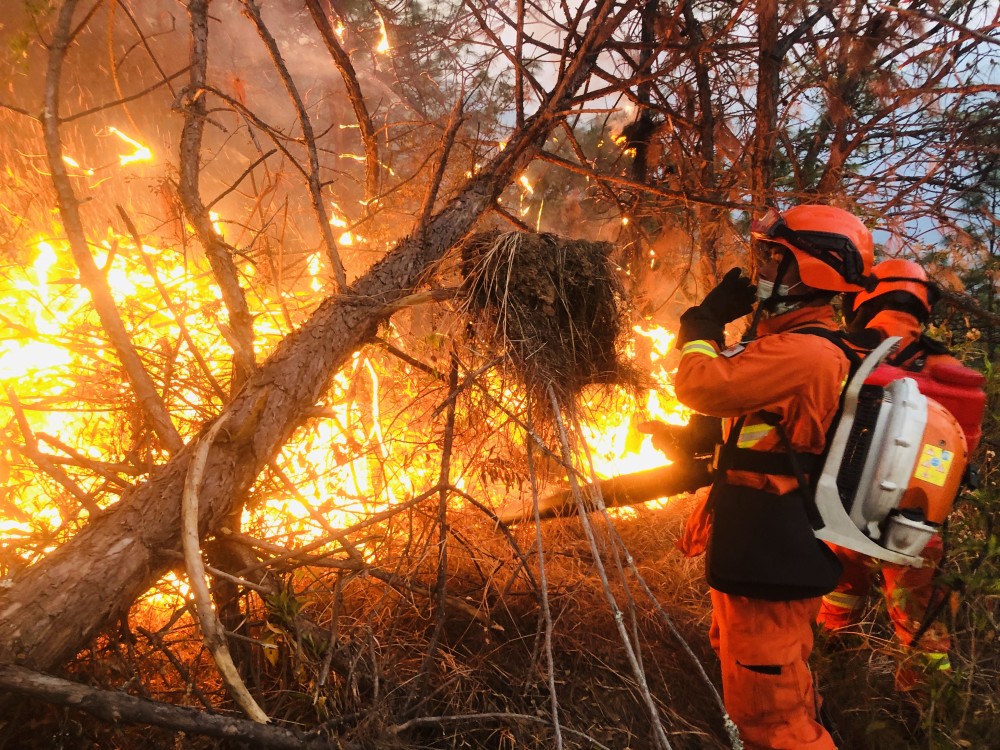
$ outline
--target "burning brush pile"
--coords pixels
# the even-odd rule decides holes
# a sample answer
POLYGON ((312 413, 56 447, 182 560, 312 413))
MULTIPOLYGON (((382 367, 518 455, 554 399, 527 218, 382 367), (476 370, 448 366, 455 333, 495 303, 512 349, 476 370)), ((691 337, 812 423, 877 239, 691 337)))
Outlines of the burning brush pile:
POLYGON ((462 247, 462 270, 468 310, 476 337, 487 344, 491 350, 504 353, 533 398, 547 403, 549 385, 559 399, 571 399, 589 384, 633 384, 637 378, 628 365, 617 360, 627 312, 626 297, 611 256, 611 243, 569 239, 546 233, 486 231, 473 235, 462 247))

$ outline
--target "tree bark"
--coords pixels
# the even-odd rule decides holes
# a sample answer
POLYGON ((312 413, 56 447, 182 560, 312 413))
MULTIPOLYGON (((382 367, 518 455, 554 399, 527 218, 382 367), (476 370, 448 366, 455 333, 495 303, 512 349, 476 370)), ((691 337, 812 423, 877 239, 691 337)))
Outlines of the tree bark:
MULTIPOLYGON (((203 535, 216 529, 327 388, 332 375, 360 347, 373 339, 380 324, 390 317, 394 303, 414 291, 438 260, 472 230, 476 221, 491 206, 510 180, 527 165, 551 130, 570 110, 570 99, 589 74, 604 43, 635 3, 604 0, 595 6, 587 28, 555 87, 536 112, 508 141, 508 145, 438 213, 402 241, 343 294, 328 297, 300 328, 287 337, 223 410, 228 422, 208 452, 198 525, 203 535)), ((13 662, 44 671, 70 658, 127 608, 177 561, 169 553, 179 550, 179 514, 183 483, 192 457, 194 440, 142 484, 126 494, 119 503, 41 561, 17 575, 0 599, 0 662, 13 662)))

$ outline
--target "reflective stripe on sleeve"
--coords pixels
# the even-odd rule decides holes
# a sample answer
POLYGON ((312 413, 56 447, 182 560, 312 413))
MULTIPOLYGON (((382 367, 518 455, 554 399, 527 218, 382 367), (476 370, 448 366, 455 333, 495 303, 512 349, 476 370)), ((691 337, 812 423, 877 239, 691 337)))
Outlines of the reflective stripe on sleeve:
POLYGON ((711 342, 704 340, 695 340, 687 343, 682 349, 682 357, 692 353, 696 353, 704 355, 714 359, 718 357, 718 352, 711 342))
POLYGON ((766 424, 755 424, 751 425, 745 425, 740 432, 738 439, 737 446, 741 448, 748 448, 754 446, 767 436, 773 432, 775 428, 766 424))
POLYGON ((924 652, 919 655, 927 670, 937 670, 946 671, 951 670, 951 666, 949 656, 946 652, 924 652))
POLYGON ((861 600, 860 596, 834 591, 827 594, 822 597, 824 604, 843 609, 852 611, 857 608, 861 600))

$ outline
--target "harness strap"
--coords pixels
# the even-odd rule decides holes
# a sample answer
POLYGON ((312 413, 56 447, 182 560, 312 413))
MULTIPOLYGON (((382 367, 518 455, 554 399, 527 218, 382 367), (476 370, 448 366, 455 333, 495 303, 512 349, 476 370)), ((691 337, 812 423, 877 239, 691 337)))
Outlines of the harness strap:
POLYGON ((821 327, 811 326, 789 330, 790 333, 813 335, 823 338, 837 346, 844 354, 848 360, 850 369, 850 375, 854 374, 863 361, 863 357, 871 347, 867 346, 869 342, 852 339, 851 335, 821 327))
POLYGON ((928 355, 945 354, 950 354, 948 347, 941 342, 922 333, 919 338, 913 341, 894 355, 887 359, 888 364, 916 372, 922 371, 926 365, 928 355))
MULTIPOLYGON (((822 455, 793 451, 797 466, 793 465, 792 457, 787 453, 777 453, 755 450, 746 448, 734 447, 729 468, 738 471, 746 471, 762 474, 788 476, 797 476, 797 470, 805 474, 813 474, 822 467, 822 455)), ((781 424, 774 425, 780 437, 784 429, 781 424)))
MULTIPOLYGON (((746 421, 746 416, 741 417, 732 427, 724 445, 720 446, 714 463, 717 475, 707 503, 708 508, 713 507, 716 488, 725 484, 726 472, 730 470, 745 471, 768 475, 795 476, 802 494, 806 513, 813 529, 820 529, 824 525, 815 500, 814 487, 808 476, 817 477, 826 459, 826 448, 819 454, 795 451, 778 414, 761 411, 756 414, 763 422, 775 428, 784 449, 782 453, 759 451, 737 447, 738 437, 746 421)), ((787 331, 793 333, 818 336, 832 342, 843 352, 849 363, 850 377, 856 372, 864 359, 858 350, 864 348, 864 344, 856 341, 853 347, 845 334, 818 326, 807 326, 787 331)), ((825 443, 827 448, 839 419, 834 419, 827 434, 825 443)), ((838 415, 843 407, 843 393, 841 393, 838 415)))

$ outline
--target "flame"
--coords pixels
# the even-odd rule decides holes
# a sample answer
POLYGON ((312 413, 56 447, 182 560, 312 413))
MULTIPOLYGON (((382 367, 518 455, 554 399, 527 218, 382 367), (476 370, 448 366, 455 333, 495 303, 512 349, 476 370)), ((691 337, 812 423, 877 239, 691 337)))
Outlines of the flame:
POLYGON ((108 126, 108 132, 118 137, 123 141, 134 147, 135 151, 131 154, 127 155, 119 155, 119 162, 121 166, 125 166, 133 162, 142 161, 152 161, 153 157, 150 149, 137 141, 128 136, 113 126, 108 126))
POLYGON ((220 221, 220 215, 214 211, 210 211, 209 216, 212 226, 215 231, 220 237, 224 236, 222 225, 220 221))
MULTIPOLYGON (((387 379, 389 356, 377 349, 356 352, 352 362, 335 375, 319 406, 323 412, 292 435, 274 461, 284 477, 246 514, 245 533, 291 548, 330 538, 330 529, 345 529, 434 486, 439 479, 439 456, 426 448, 429 419, 410 411, 428 387, 400 378, 387 379)), ((121 378, 110 343, 95 333, 90 296, 77 281, 68 244, 54 232, 30 245, 32 256, 1 278, 0 318, 15 334, 0 340, 0 377, 24 405, 52 399, 53 409, 24 409, 32 430, 54 435, 94 460, 110 464, 121 462, 123 404, 131 393, 121 378)), ((102 240, 93 242, 95 260, 104 272, 136 346, 154 369, 161 358, 169 361, 169 372, 185 374, 163 391, 185 441, 219 408, 212 394, 191 375, 199 370, 190 346, 176 344, 178 325, 184 324, 199 355, 222 371, 232 353, 216 322, 228 317, 207 259, 200 255, 182 256, 169 246, 141 245, 108 229, 102 240), (173 304, 168 310, 157 285, 164 287, 173 304), (155 279, 143 258, 153 259, 155 279)), ((622 391, 614 408, 596 400, 589 408, 584 432, 600 476, 611 476, 667 463, 635 425, 646 418, 682 422, 684 413, 670 391, 663 357, 671 350, 672 334, 654 326, 635 327, 633 336, 648 341, 661 388, 637 400, 622 391)), ((13 538, 52 537, 55 532, 71 533, 84 516, 74 498, 31 476, 22 464, 6 498, 25 515, 0 519, 0 533, 13 538)), ((251 275, 245 279, 261 311, 253 319, 260 352, 272 350, 315 302, 325 265, 322 251, 304 255, 304 271, 295 286, 275 292, 251 275)), ((190 596, 185 582, 167 575, 138 606, 145 612, 172 612, 190 596)), ((451 483, 479 494, 478 454, 455 451, 451 483)), ((381 531, 356 542, 364 558, 374 561, 380 551, 381 531)), ((517 409, 524 395, 498 381, 492 385, 508 407, 517 409)), ((336 204, 331 204, 330 225, 345 230, 350 222, 336 204)), ((39 547, 13 542, 13 554, 34 560, 39 547)), ((0 420, 12 425, 11 412, 0 388, 0 420)), ((95 495, 100 508, 115 501, 114 494, 95 495)), ((71 466, 85 488, 93 475, 71 466)), ((135 484, 144 481, 142 474, 128 477, 135 484)), ((153 453, 151 465, 166 458, 153 453)))
MULTIPOLYGON (((331 202, 331 205, 334 210, 330 217, 329 222, 334 228, 347 229, 350 225, 337 203, 331 202)), ((338 244, 346 246, 354 245, 356 242, 360 242, 363 239, 349 230, 342 233, 337 240, 338 244)))
POLYGON ((529 180, 528 175, 523 175, 519 178, 519 182, 523 187, 528 194, 534 194, 534 189, 529 180))
POLYGON ((322 257, 320 253, 314 251, 309 257, 307 261, 307 271, 311 278, 310 287, 314 292, 318 292, 322 288, 322 284, 318 278, 321 268, 322 257))
POLYGON ((337 228, 345 228, 349 226, 348 222, 342 211, 337 203, 331 201, 331 206, 333 210, 330 216, 329 221, 330 225, 337 228))
POLYGON ((386 26, 381 13, 377 13, 379 19, 381 31, 381 38, 376 48, 376 52, 383 54, 390 52, 390 46, 386 26))
POLYGON ((638 431, 637 426, 642 421, 656 420, 678 425, 686 423, 690 412, 677 401, 673 393, 665 363, 661 361, 670 350, 675 338, 673 333, 657 325, 645 327, 636 325, 633 329, 634 334, 650 339, 653 376, 659 385, 657 389, 647 391, 639 402, 628 409, 629 395, 621 390, 615 400, 621 408, 608 408, 608 404, 593 401, 586 405, 593 415, 581 424, 581 429, 590 451, 596 474, 601 478, 660 467, 670 463, 661 452, 653 447, 650 435, 638 431))

